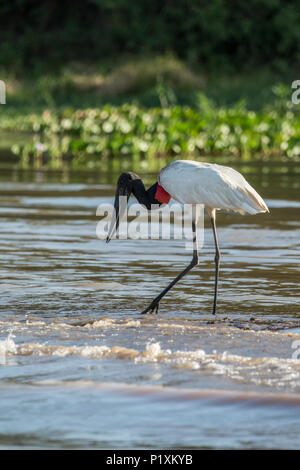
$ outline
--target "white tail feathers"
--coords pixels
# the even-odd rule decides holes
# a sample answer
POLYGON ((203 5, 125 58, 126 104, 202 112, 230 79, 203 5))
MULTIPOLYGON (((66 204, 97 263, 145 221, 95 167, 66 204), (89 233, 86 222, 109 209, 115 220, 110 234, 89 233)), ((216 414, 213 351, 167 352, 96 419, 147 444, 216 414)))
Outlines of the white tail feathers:
POLYGON ((248 196, 250 200, 249 201, 249 205, 252 209, 253 210, 249 213, 260 213, 269 212, 269 210, 266 204, 259 194, 249 185, 249 187, 244 190, 245 192, 248 196))

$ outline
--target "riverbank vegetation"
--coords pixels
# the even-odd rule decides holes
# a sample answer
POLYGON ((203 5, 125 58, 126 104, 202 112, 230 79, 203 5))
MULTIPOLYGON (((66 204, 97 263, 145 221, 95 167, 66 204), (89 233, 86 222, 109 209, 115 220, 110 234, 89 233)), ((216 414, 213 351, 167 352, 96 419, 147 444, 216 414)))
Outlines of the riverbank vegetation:
POLYGON ((292 104, 290 87, 265 73, 256 74, 256 79, 240 75, 238 80, 234 75, 231 81, 226 75, 221 83, 195 72, 182 62, 172 57, 157 57, 151 61, 129 62, 113 69, 105 75, 98 72, 73 66, 57 77, 46 76, 38 82, 26 80, 8 86, 8 103, 0 117, 0 129, 32 135, 21 143, 13 143, 10 147, 24 165, 38 161, 46 165, 59 166, 65 161, 71 161, 75 165, 86 165, 90 167, 111 164, 118 159, 126 166, 129 161, 141 164, 146 168, 153 168, 174 158, 225 158, 247 160, 251 159, 271 159, 300 160, 300 114, 297 105, 292 104))
POLYGON ((0 33, 0 79, 6 82, 6 104, 0 107, 1 149, 5 148, 6 156, 23 165, 61 166, 67 161, 77 166, 116 165, 138 164, 150 169, 174 158, 200 158, 240 160, 300 160, 299 123, 299 105, 291 104, 292 82, 299 78, 299 9, 296 0, 257 0, 248 4, 237 4, 229 0, 214 0, 205 5, 197 0, 186 2, 179 0, 166 4, 155 0, 140 2, 89 0, 75 10, 72 3, 66 2, 63 11, 59 5, 22 0, 0 7, 2 26, 0 33))

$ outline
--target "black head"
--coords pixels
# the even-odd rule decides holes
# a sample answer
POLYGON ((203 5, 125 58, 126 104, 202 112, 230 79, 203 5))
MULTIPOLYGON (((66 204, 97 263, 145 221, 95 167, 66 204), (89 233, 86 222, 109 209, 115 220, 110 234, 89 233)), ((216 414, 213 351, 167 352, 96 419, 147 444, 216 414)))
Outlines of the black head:
POLYGON ((158 183, 153 184, 146 192, 144 184, 139 176, 132 172, 125 172, 120 175, 117 183, 116 194, 115 192, 114 212, 106 241, 109 242, 118 229, 120 220, 125 213, 129 198, 132 192, 134 196, 135 196, 139 203, 145 206, 149 210, 159 207, 163 202, 156 199, 158 183))

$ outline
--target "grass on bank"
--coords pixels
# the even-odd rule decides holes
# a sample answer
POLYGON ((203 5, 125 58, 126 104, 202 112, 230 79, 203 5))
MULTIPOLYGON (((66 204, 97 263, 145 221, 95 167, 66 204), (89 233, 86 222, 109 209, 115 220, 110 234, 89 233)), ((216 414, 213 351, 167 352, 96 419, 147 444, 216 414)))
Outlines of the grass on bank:
POLYGON ((44 107, 56 108, 70 106, 77 108, 95 107, 110 104, 118 106, 126 103, 137 104, 148 107, 178 105, 197 106, 198 97, 199 93, 204 94, 218 106, 231 106, 242 100, 250 110, 259 110, 266 105, 272 106, 277 95, 290 95, 292 81, 297 78, 296 72, 288 71, 285 75, 267 68, 256 70, 245 70, 238 73, 231 73, 219 70, 207 71, 200 67, 195 69, 171 55, 145 58, 118 59, 118 64, 114 61, 96 64, 77 62, 72 62, 56 70, 47 70, 37 67, 33 70, 26 70, 22 73, 14 73, 4 69, 0 70, 0 78, 6 82, 7 90, 7 109, 21 113, 25 109, 40 109, 44 107))

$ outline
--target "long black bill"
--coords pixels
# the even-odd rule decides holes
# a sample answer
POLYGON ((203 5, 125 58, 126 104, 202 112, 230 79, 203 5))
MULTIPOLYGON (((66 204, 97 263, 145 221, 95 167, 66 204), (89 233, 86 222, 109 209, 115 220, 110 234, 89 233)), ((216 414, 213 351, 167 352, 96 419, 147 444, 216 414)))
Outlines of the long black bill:
POLYGON ((117 185, 115 196, 114 207, 114 211, 111 222, 106 241, 107 244, 118 230, 120 222, 126 211, 127 206, 130 195, 132 191, 132 177, 130 173, 122 173, 119 178, 117 185))

